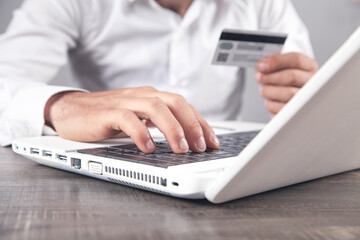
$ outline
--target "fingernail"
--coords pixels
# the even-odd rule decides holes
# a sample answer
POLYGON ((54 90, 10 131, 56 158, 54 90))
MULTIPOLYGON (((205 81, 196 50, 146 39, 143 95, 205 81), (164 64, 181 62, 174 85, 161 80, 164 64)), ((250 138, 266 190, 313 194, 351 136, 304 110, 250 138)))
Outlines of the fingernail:
POLYGON ((206 145, 205 140, 203 136, 201 136, 196 142, 195 144, 197 149, 201 151, 204 151, 206 149, 206 145))
POLYGON ((258 69, 262 72, 266 72, 269 68, 269 64, 264 62, 262 62, 258 64, 258 69))
POLYGON ((255 77, 256 82, 260 83, 262 75, 260 72, 256 72, 255 77))
POLYGON ((146 143, 146 147, 147 149, 152 151, 156 149, 156 147, 154 143, 150 138, 146 143))
POLYGON ((215 134, 213 134, 211 139, 218 147, 220 144, 220 142, 218 138, 215 134))
POLYGON ((189 150, 189 146, 185 138, 181 138, 179 142, 179 149, 185 152, 187 152, 189 150))

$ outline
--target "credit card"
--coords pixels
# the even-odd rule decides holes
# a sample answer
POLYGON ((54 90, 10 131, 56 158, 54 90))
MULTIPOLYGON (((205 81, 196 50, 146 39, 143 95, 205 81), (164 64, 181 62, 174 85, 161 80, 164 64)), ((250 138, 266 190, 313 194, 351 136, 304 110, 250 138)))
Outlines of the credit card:
POLYGON ((241 30, 224 29, 222 33, 213 59, 212 64, 219 65, 225 65, 241 67, 255 67, 260 60, 267 57, 281 53, 283 46, 287 38, 287 34, 270 32, 241 30))

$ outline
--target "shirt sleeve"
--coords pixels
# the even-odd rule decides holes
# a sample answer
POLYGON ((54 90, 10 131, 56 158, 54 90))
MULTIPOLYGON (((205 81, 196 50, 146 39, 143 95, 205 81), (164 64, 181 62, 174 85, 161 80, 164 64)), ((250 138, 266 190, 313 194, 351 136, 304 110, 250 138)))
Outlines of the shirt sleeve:
POLYGON ((293 5, 290 0, 256 0, 255 3, 258 14, 259 29, 268 31, 272 31, 286 33, 289 35, 283 49, 283 53, 292 52, 299 52, 304 54, 314 59, 314 54, 312 49, 308 31, 306 27, 300 18, 293 5))
POLYGON ((6 32, 0 36, 0 145, 5 146, 11 144, 12 140, 16 138, 30 136, 41 136, 44 126, 44 108, 47 101, 52 95, 59 92, 79 89, 48 85, 48 83, 56 74, 59 70, 67 61, 67 52, 76 47, 79 32, 78 27, 79 23, 77 9, 74 1, 66 0, 59 1, 55 0, 26 0, 19 10, 14 12, 14 16, 6 32))

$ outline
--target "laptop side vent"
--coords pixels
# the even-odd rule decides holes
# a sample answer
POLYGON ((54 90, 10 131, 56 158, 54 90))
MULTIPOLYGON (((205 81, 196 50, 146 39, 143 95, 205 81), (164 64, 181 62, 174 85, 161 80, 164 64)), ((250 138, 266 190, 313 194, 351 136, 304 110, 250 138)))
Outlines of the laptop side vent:
MULTIPOLYGON (((168 186, 167 185, 167 180, 168 179, 157 176, 143 173, 139 172, 132 171, 124 169, 115 168, 113 167, 105 166, 104 168, 104 172, 107 173, 114 175, 120 176, 124 178, 129 178, 144 182, 151 183, 156 185, 160 185, 164 187, 168 186)), ((119 181, 121 180, 116 180, 119 181)))
POLYGON ((152 188, 147 187, 136 184, 131 183, 116 179, 110 178, 108 176, 108 180, 114 183, 121 184, 123 185, 132 187, 140 189, 154 192, 159 193, 161 194, 170 196, 171 195, 167 192, 159 190, 152 188))

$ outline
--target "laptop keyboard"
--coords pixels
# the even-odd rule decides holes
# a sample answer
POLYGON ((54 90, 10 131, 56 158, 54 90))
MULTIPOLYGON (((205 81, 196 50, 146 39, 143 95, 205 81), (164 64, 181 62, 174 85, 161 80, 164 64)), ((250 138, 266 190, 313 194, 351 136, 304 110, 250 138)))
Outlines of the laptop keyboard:
POLYGON ((222 135, 217 135, 221 144, 219 149, 206 149, 206 151, 202 153, 197 153, 189 151, 185 154, 174 154, 166 141, 155 143, 157 148, 155 152, 151 154, 144 153, 134 144, 121 145, 87 149, 77 150, 80 153, 120 160, 145 164, 165 168, 176 165, 192 163, 232 157, 237 156, 260 131, 253 131, 249 132, 234 133, 222 135))

